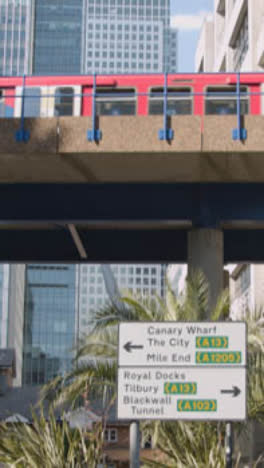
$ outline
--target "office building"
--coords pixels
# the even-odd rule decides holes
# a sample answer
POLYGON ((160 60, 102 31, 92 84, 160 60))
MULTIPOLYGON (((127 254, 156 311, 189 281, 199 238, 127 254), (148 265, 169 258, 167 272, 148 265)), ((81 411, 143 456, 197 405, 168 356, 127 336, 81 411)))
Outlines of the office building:
POLYGON ((16 356, 16 377, 14 380, 14 386, 21 386, 22 378, 22 363, 23 341, 24 302, 24 289, 25 267, 24 265, 15 265, 1 264, 0 267, 0 348, 11 348, 15 350, 16 356))
MULTIPOLYGON (((260 0, 215 0, 213 17, 209 17, 204 21, 196 51, 195 66, 196 71, 205 72, 218 72, 223 71, 245 72, 264 71, 264 25, 263 21, 264 9, 264 2, 260 0)), ((230 313, 232 318, 243 318, 247 310, 259 309, 264 303, 264 266, 251 264, 228 265, 229 277, 231 308, 230 313)))
POLYGON ((65 374, 72 366, 73 348, 75 341, 77 316, 76 311, 76 265, 37 265, 26 265, 25 303, 24 312, 24 338, 23 361, 23 385, 33 385, 44 384, 56 376, 65 374))
POLYGON ((32 47, 32 40, 34 12, 32 0, 0 0, 0 75, 21 75, 30 73, 31 69, 32 47))
POLYGON ((15 0, 0 0, 0 30, 2 50, 0 47, 0 70, 3 75, 14 75, 33 74, 38 75, 107 73, 114 73, 177 72, 177 31, 170 28, 170 0, 164 0, 15 0))
POLYGON ((170 29, 170 0, 110 0, 86 0, 85 23, 83 58, 83 73, 137 73, 154 72, 158 73, 164 71, 175 72, 177 68, 177 32, 170 29))
POLYGON ((243 264, 229 265, 228 269, 230 276, 230 285, 231 307, 230 315, 234 319, 244 319, 246 312, 257 310, 259 311, 263 309, 264 301, 264 265, 258 264, 249 264, 241 263, 243 264))
POLYGON ((264 4, 263 0, 215 0, 214 5, 214 13, 213 18, 207 18, 204 23, 197 46, 195 62, 195 70, 207 72, 232 71, 263 71, 264 65, 264 25, 263 21, 264 9, 264 4))
POLYGON ((109 294, 116 300, 118 298, 116 293, 117 289, 122 293, 131 292, 140 295, 154 296, 157 295, 164 297, 165 291, 165 280, 166 266, 159 264, 116 264, 110 266, 111 270, 107 272, 103 271, 101 265, 90 264, 92 265, 81 265, 79 268, 80 282, 79 301, 79 313, 80 319, 79 332, 80 336, 89 332, 91 328, 91 323, 95 312, 102 308, 105 304, 110 302, 109 294))
POLYGON ((176 296, 182 294, 184 291, 188 272, 187 265, 185 264, 170 264, 167 269, 167 278, 170 286, 173 291, 176 295, 176 296))
POLYGON ((33 70, 33 74, 39 75, 56 74, 80 74, 81 67, 82 33, 83 23, 82 25, 83 13, 83 0, 35 0, 34 11, 33 70))

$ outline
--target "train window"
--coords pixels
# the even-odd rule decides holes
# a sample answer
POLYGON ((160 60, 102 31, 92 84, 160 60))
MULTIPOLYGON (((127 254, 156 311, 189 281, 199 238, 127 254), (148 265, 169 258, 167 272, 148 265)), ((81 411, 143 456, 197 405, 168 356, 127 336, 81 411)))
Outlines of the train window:
MULTIPOLYGON (((27 117, 39 117, 40 115, 40 109, 41 91, 39 87, 34 87, 30 88, 26 87, 24 93, 25 98, 24 103, 24 116, 27 117)), ((22 104, 21 102, 21 106, 22 108, 22 104)))
MULTIPOLYGON (((172 88, 168 87, 168 98, 167 102, 168 108, 168 115, 190 115, 192 112, 192 99, 191 92, 190 88, 172 88)), ((153 88, 150 93, 149 100, 149 115, 158 115, 163 114, 164 104, 164 97, 163 99, 164 88, 153 88)))
POLYGON ((136 98, 134 89, 122 88, 114 89, 116 88, 97 88, 96 93, 97 94, 96 101, 96 111, 97 115, 109 115, 113 116, 118 115, 136 115, 136 98))
POLYGON ((6 89, 0 89, 0 118, 13 118, 14 116, 14 100, 13 98, 15 91, 14 89, 4 88, 6 89))
POLYGON ((73 108, 74 92, 72 87, 59 87, 61 88, 56 88, 55 95, 55 108, 54 112, 55 116, 69 116, 73 115, 73 108))
MULTIPOLYGON (((237 102, 236 97, 234 93, 236 93, 236 86, 230 86, 228 87, 211 87, 207 88, 205 102, 205 113, 208 115, 225 115, 229 114, 232 115, 236 114, 237 110, 237 102)), ((247 87, 241 85, 240 89, 241 93, 241 114, 248 114, 249 110, 249 105, 248 96, 242 94, 247 92, 247 87)))

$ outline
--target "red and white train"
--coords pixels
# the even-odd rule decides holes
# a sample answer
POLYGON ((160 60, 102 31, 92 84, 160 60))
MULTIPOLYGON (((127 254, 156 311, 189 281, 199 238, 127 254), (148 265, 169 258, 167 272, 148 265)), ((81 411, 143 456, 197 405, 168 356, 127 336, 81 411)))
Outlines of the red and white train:
MULTIPOLYGON (((168 96, 168 115, 237 114, 237 100, 236 95, 238 75, 234 73, 218 74, 169 74, 167 78, 168 96)), ((92 99, 94 76, 41 76, 27 77, 25 81, 25 88, 24 113, 25 117, 49 117, 65 115, 81 116, 88 116, 92 114, 92 99)), ((164 74, 156 74, 134 75, 97 75, 96 80, 96 110, 98 115, 158 115, 163 113, 164 74)), ((264 102, 262 94, 264 90, 264 73, 241 73, 240 78, 241 104, 241 114, 264 114, 264 102)), ((0 117, 20 117, 22 108, 23 77, 0 77, 0 117)))

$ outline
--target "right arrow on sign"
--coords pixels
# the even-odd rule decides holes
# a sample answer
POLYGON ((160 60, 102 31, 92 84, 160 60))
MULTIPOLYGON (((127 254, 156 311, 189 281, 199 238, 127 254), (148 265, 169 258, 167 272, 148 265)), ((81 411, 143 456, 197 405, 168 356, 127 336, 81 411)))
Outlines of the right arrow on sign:
POLYGON ((237 386, 233 386, 233 389, 227 390, 221 390, 221 393, 226 394, 232 394, 233 397, 237 397, 241 392, 241 391, 237 386))

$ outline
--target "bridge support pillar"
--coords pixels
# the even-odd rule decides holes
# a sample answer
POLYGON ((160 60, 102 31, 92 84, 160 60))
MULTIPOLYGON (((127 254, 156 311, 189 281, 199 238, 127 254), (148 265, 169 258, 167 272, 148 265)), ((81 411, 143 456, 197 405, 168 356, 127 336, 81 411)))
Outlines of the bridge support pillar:
POLYGON ((209 311, 209 317, 211 312, 216 304, 218 296, 222 291, 224 286, 223 263, 224 254, 223 245, 223 231, 219 229, 214 229, 200 228, 191 230, 188 234, 188 273, 194 272, 198 270, 203 271, 203 272, 209 283, 210 290, 209 311))

